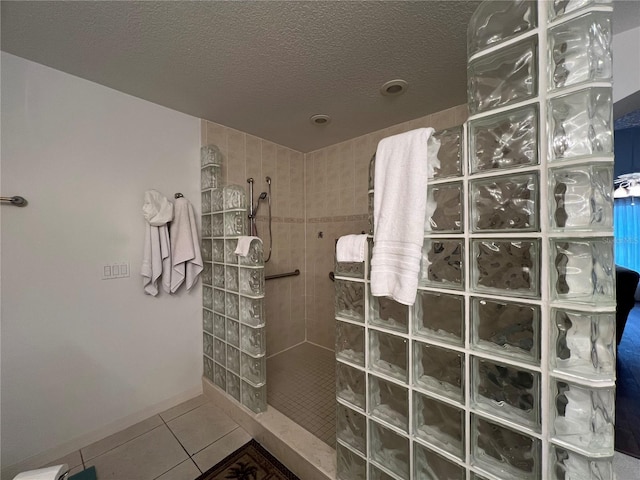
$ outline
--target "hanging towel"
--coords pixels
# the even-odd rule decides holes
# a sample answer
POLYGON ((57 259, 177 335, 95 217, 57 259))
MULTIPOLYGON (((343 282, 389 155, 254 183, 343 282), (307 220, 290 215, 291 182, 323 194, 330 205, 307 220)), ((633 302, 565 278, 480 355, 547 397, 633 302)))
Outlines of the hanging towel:
POLYGON ((169 237, 169 230, 167 224, 173 217, 173 205, 161 194, 153 189, 145 192, 143 208, 143 215, 146 219, 145 228, 145 239, 141 272, 143 279, 144 293, 155 296, 159 293, 158 280, 162 277, 162 286, 165 292, 170 293, 171 263, 171 249, 169 237))
POLYGON ((371 291, 373 296, 389 296, 398 302, 410 306, 415 303, 424 233, 428 178, 433 175, 433 170, 439 163, 437 156, 439 141, 432 137, 434 128, 422 128, 382 139, 378 145, 376 155, 374 195, 374 243, 371 267, 371 291))
POLYGON ((367 242, 367 235, 355 234, 346 235, 339 238, 336 247, 336 258, 337 262, 364 262, 367 242))
POLYGON ((263 241, 259 237, 255 236, 240 236, 238 239, 237 246, 235 252, 236 255, 244 257, 248 255, 251 243, 254 240, 263 241))
POLYGON ((192 288, 203 268, 203 262, 202 260, 197 229, 193 207, 187 199, 182 197, 175 200, 174 211, 174 220, 170 226, 171 250, 171 263, 172 267, 171 280, 171 293, 175 293, 185 280, 187 291, 192 288))

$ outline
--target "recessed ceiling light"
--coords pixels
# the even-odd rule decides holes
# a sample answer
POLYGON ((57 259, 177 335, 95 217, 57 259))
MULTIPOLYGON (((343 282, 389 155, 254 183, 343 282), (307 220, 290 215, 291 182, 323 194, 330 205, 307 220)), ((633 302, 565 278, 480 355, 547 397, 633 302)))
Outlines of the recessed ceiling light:
POLYGON ((399 79, 395 79, 384 83, 380 89, 380 93, 385 96, 395 96, 403 94, 407 90, 408 86, 407 82, 403 80, 399 79))
POLYGON ((321 114, 315 114, 310 117, 310 122, 315 125, 326 125, 330 123, 331 121, 331 117, 327 115, 321 114))

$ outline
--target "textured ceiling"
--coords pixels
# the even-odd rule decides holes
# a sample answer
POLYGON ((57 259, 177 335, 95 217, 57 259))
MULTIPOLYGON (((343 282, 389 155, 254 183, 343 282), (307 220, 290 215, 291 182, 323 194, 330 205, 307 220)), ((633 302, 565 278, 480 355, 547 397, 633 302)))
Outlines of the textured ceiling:
MULTIPOLYGON (((291 1, 179 2, 165 1, 119 2, 103 1, 59 2, 1 1, 1 42, 2 50, 191 115, 227 125, 305 152, 466 102, 466 27, 478 1, 291 1), (401 77, 410 84, 407 93, 398 97, 382 97, 377 90, 385 81, 401 77), (320 127, 309 124, 308 117, 319 112, 333 116, 332 124, 320 127)), ((624 29, 638 25, 624 16, 624 29)))

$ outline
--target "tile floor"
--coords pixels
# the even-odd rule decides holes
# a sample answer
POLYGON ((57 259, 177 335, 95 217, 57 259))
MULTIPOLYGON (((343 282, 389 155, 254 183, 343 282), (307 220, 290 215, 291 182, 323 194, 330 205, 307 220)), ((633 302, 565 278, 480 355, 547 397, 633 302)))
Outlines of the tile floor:
POLYGON ((193 480, 251 439, 249 435, 225 414, 221 412, 205 397, 201 395, 119 432, 83 448, 50 464, 54 465, 64 463, 68 464, 72 475, 91 466, 95 466, 98 480, 193 480))
POLYGON ((267 359, 267 394, 268 404, 276 409, 335 449, 336 424, 335 377, 335 352, 308 343, 304 343, 267 359))

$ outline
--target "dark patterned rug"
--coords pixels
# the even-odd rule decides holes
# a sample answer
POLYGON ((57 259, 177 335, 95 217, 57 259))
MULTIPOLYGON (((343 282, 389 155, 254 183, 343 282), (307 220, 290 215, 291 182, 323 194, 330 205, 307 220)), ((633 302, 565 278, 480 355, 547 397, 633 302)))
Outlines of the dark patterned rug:
POLYGON ((255 440, 251 440, 196 479, 197 480, 301 480, 296 476, 257 442, 255 440))
POLYGON ((640 303, 636 303, 629 316, 617 354, 617 381, 616 404, 615 441, 615 450, 640 459, 640 410, 638 406, 640 402, 640 303))

